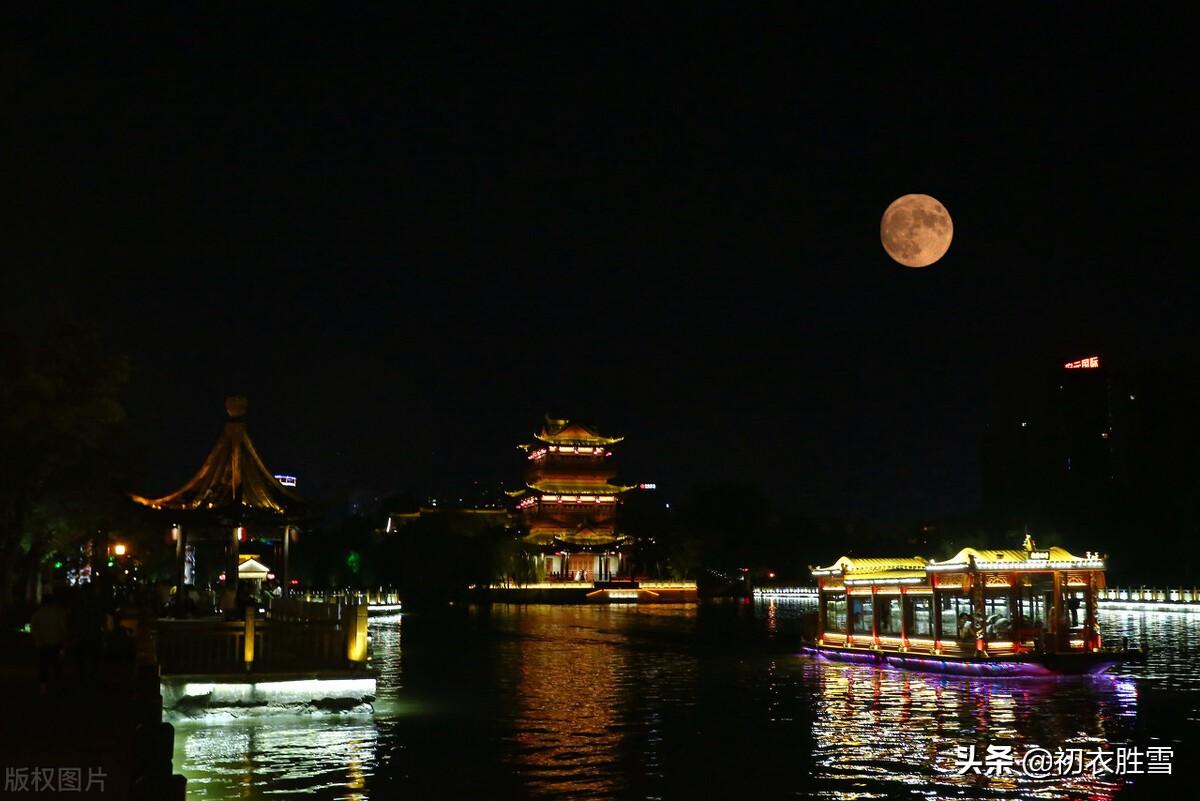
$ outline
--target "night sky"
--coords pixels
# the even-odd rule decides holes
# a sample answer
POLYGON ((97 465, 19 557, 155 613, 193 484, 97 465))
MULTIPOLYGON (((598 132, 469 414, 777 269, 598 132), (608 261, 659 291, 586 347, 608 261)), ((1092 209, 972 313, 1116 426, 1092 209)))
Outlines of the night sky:
POLYGON ((993 375, 1002 364, 1053 363, 1098 352, 1110 360, 1193 359, 1195 301, 1194 84, 1183 24, 1152 4, 1038 4, 1015 9, 882 3, 829 9, 620 12, 599 8, 418 11, 400 3, 379 14, 281 4, 138 13, 111 9, 9 19, 0 27, 5 302, 61 300, 98 323, 137 364, 128 409, 146 449, 151 494, 173 489, 198 466, 221 425, 225 394, 249 395, 251 431, 270 468, 298 475, 305 494, 463 486, 475 480, 519 483, 517 451, 546 413, 581 417, 629 438, 618 454, 625 479, 655 482, 680 499, 697 482, 738 479, 819 512, 891 519, 968 511, 979 504, 979 449, 993 375), (879 218, 891 199, 913 191, 935 195, 955 218, 955 240, 945 260, 923 271, 897 266, 879 246, 879 218))

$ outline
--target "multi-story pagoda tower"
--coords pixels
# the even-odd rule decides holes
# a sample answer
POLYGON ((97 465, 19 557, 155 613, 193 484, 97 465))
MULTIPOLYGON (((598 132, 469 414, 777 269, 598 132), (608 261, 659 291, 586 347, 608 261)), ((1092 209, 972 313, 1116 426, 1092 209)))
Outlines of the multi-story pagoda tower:
POLYGON ((513 493, 524 531, 524 542, 541 549, 547 577, 552 580, 605 581, 622 575, 626 568, 627 544, 617 527, 617 509, 622 494, 634 488, 610 483, 617 471, 611 466, 611 446, 622 441, 624 437, 606 437, 582 423, 547 416, 541 432, 535 435, 535 442, 518 446, 526 452, 525 489, 513 493))

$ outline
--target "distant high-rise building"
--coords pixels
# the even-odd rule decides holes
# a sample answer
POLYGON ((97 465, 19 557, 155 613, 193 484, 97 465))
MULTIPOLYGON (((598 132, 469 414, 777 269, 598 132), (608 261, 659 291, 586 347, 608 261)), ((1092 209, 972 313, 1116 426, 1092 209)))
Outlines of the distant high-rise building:
POLYGON ((999 377, 993 396, 993 406, 986 437, 984 460, 984 488, 986 504, 993 510, 1023 519, 1058 518, 1063 510, 1079 511, 1104 498, 1110 484, 1118 479, 1118 447, 1123 438, 1116 429, 1112 373, 1098 355, 1065 363, 1024 370, 1011 370, 999 377))
POLYGON ((1068 537, 1088 537, 1090 541, 1118 550, 1144 535, 1173 540, 1194 534, 1200 473, 1196 458, 1196 378, 1187 370, 1143 363, 1129 364, 1092 354, 1049 365, 1010 369, 997 376, 983 450, 983 484, 985 504, 994 517, 1007 519, 1013 526, 1029 525, 1048 534, 1047 528, 1068 537))

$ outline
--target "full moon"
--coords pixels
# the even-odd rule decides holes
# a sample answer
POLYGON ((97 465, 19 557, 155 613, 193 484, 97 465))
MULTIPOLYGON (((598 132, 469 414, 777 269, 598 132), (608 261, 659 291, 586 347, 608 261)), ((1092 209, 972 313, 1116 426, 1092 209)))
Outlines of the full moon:
POLYGON ((915 268, 928 267, 943 257, 949 248, 953 235, 953 223, 945 207, 933 197, 922 194, 907 194, 893 201, 884 212, 881 223, 881 240, 884 248, 891 258, 903 265, 915 268))

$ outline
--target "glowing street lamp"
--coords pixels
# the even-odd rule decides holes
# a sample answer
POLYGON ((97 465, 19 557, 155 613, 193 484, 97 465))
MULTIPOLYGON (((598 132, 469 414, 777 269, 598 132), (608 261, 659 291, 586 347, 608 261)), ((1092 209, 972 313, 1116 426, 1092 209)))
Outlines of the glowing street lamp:
POLYGON ((117 556, 122 556, 126 555, 127 551, 127 545, 118 543, 113 548, 113 553, 117 556))

